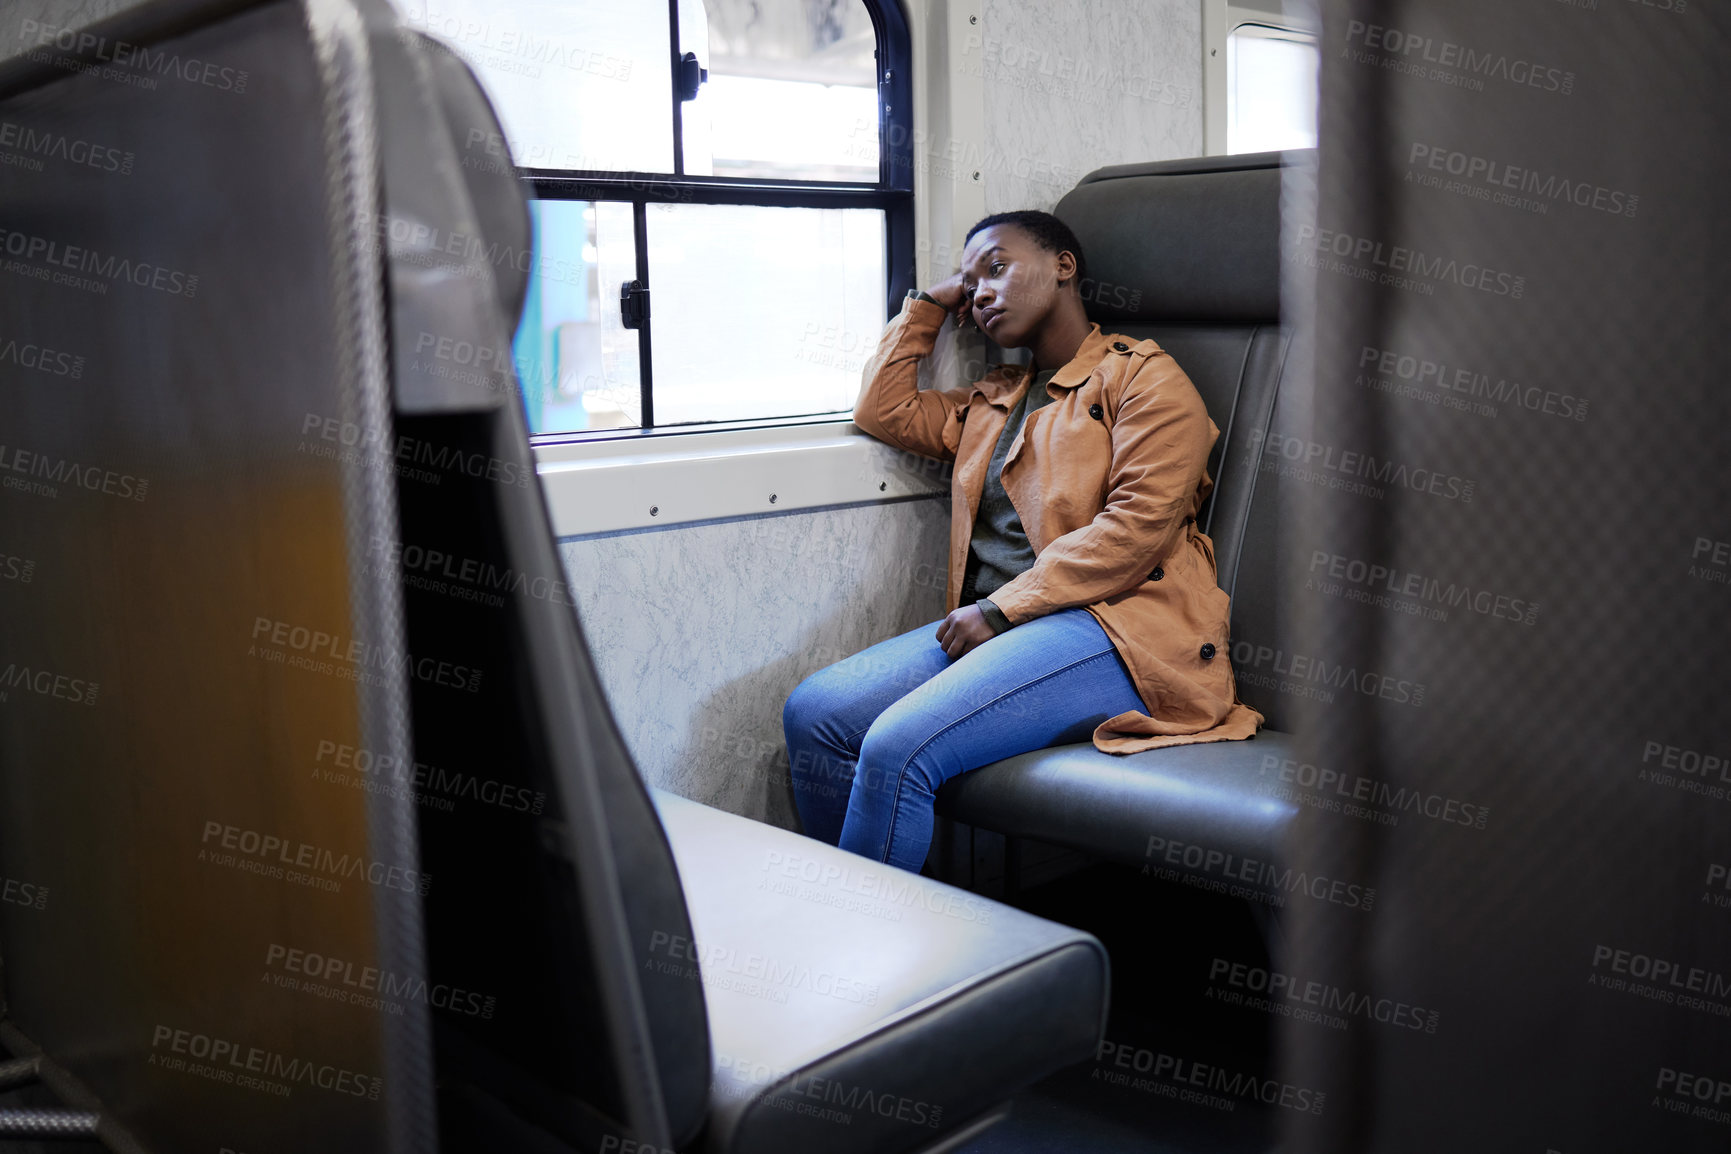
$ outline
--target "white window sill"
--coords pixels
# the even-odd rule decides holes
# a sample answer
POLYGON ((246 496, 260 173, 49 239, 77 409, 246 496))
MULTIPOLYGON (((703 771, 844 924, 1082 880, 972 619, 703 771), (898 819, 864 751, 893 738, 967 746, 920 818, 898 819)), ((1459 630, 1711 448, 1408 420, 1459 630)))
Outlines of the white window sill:
POLYGON ((537 468, 558 538, 847 504, 943 495, 948 492, 948 465, 897 450, 861 433, 848 419, 816 423, 588 441, 535 446, 537 468))

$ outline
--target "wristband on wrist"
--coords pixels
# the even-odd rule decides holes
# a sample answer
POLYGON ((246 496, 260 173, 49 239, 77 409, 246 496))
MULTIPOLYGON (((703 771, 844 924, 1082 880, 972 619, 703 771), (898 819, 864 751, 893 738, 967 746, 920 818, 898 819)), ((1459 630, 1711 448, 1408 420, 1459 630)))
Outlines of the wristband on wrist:
POLYGON ((995 634, 1000 634, 1012 628, 1012 624, 997 606, 988 599, 981 598, 974 603, 981 611, 984 618, 995 634))

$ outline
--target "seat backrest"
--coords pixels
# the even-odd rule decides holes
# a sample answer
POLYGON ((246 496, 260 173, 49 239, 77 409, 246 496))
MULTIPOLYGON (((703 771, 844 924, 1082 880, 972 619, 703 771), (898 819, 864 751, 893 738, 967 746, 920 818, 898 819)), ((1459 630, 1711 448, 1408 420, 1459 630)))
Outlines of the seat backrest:
POLYGON ((1107 330, 1157 341, 1190 376, 1221 433, 1207 466, 1216 484, 1200 520, 1214 542, 1220 585, 1233 599, 1234 663, 1240 667, 1240 694, 1280 729, 1283 716, 1278 693, 1269 691, 1254 669, 1256 653, 1272 648, 1279 633, 1274 580, 1274 519, 1270 501, 1256 499, 1264 446, 1275 416, 1290 341, 1280 322, 1280 197, 1283 157, 1290 162, 1300 154, 1265 153, 1106 167, 1090 173, 1060 201, 1054 212, 1074 230, 1084 249, 1090 275, 1083 287, 1090 317, 1107 330))
POLYGON ((505 135, 472 72, 456 55, 424 35, 405 36, 381 4, 369 12, 380 106, 385 202, 379 234, 389 246, 396 459, 453 464, 431 478, 398 469, 399 534, 374 552, 380 578, 402 583, 409 651, 422 655, 456 654, 487 676, 461 693, 426 678, 410 684, 417 778, 453 781, 458 805, 420 807, 421 854, 441 884, 426 902, 429 970, 456 988, 497 992, 487 1014, 448 1014, 435 1018, 442 1126, 461 1145, 495 1149, 552 1135, 574 1149, 685 1144, 702 1128, 708 1104, 711 1047, 690 926, 670 847, 615 723, 584 642, 538 480, 508 349, 524 297, 534 244, 522 186, 509 166, 463 162, 470 148, 505 135), (498 349, 493 374, 444 374, 427 347, 498 349))
POLYGON ((409 1154, 435 1143, 419 889, 411 797, 365 790, 352 765, 410 763, 400 610, 392 587, 363 577, 362 542, 390 531, 395 512, 374 451, 389 442, 377 263, 348 236, 351 198, 374 186, 356 21, 344 5, 149 3, 77 32, 25 20, 26 49, 0 67, 0 115, 26 151, 0 169, 0 243, 8 250, 0 297, 0 523, 17 578, 0 590, 0 948, 4 953, 4 1045, 43 1054, 46 1082, 66 1101, 99 1107, 116 1150, 273 1149, 289 1134, 304 1149, 409 1154))
POLYGON ((0 295, 0 337, 53 355, 0 354, 5 569, 31 575, 0 590, 0 788, 0 947, 5 953, 5 1045, 44 1050, 54 1077, 149 1149, 273 1149, 287 1133, 308 1148, 409 1154, 438 1149, 659 1149, 690 1141, 707 1112, 710 1043, 689 923, 668 843, 616 729, 584 644, 542 499, 507 353, 497 374, 448 374, 429 346, 508 350, 532 252, 524 193, 508 166, 463 164, 465 146, 501 136, 477 83, 453 55, 406 30, 386 0, 235 1, 146 3, 0 70, 4 116, 48 144, 44 167, 0 166, 5 245, 21 271, 0 295), (93 142, 130 159, 125 172, 57 161, 53 142, 93 142), (130 59, 187 66, 136 77, 109 59, 122 42, 130 59))

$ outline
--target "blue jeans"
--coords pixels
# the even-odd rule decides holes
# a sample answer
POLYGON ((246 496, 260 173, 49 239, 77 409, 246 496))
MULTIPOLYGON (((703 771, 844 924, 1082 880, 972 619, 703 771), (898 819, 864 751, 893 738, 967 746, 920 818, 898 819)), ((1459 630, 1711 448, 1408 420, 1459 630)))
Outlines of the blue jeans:
POLYGON ((1145 709, 1122 662, 1101 627, 1084 609, 1069 609, 1017 625, 952 662, 935 639, 939 621, 885 641, 809 676, 791 694, 782 712, 795 799, 807 834, 860 855, 913 871, 921 869, 930 847, 935 793, 950 777, 1013 755, 1053 745, 1087 741, 1099 723, 1120 713, 1145 709))

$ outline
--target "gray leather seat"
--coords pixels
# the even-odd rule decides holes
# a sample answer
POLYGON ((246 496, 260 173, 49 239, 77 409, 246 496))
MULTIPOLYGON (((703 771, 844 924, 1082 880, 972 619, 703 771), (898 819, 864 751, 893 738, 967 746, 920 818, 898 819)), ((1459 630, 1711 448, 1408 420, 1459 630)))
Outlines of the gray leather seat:
POLYGON ((1181 746, 1125 756, 1106 755, 1089 744, 1061 746, 1019 756, 952 778, 938 794, 938 814, 972 826, 1219 881, 1219 853, 1276 863, 1297 808, 1278 792, 1277 760, 1289 757, 1292 744, 1279 691, 1280 681, 1255 669, 1256 653, 1276 640, 1273 485, 1257 486, 1268 431, 1282 423, 1280 384, 1291 339, 1280 326, 1279 217, 1282 153, 1266 153, 1110 167, 1092 172, 1055 207, 1081 240, 1094 281, 1089 314, 1105 328, 1157 341, 1192 378, 1221 433, 1208 466, 1216 484, 1201 521, 1214 540, 1221 587, 1233 597, 1233 656, 1241 697, 1264 713, 1269 725, 1251 741, 1181 746), (1197 847, 1201 852, 1171 854, 1172 845, 1197 847))
POLYGON ((656 808, 672 845, 691 920, 693 941, 666 945, 673 960, 701 967, 714 1064, 705 1150, 717 1154, 768 1151, 872 1152, 923 1148, 988 1113, 1015 1089, 1092 1054, 1103 1030, 1108 971, 1105 950, 1094 938, 934 881, 665 793, 655 794, 656 808))

